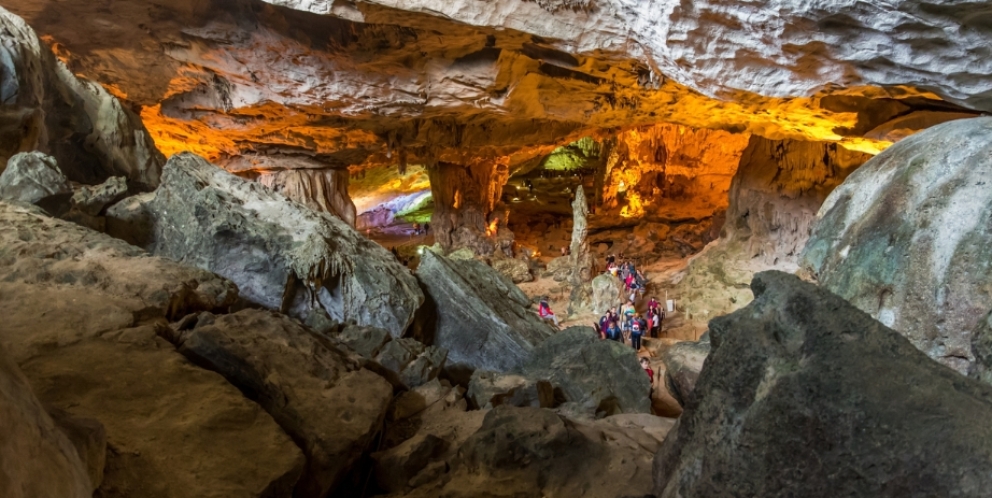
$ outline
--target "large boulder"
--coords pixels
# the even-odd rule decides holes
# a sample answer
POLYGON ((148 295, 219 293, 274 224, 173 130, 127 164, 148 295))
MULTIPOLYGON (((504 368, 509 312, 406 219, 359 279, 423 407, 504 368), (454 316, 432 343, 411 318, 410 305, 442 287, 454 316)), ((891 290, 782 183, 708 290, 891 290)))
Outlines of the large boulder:
POLYGON ((165 498, 189 496, 237 496, 254 497, 289 496, 305 465, 300 449, 259 405, 249 400, 220 375, 194 366, 174 350, 173 346, 156 335, 155 327, 146 326, 83 338, 70 344, 48 347, 21 362, 22 368, 43 403, 75 416, 98 420, 106 428, 107 448, 103 481, 96 496, 165 498))
POLYGON ((0 350, 0 477, 0 495, 9 498, 59 497, 72 498, 87 498, 92 496, 91 481, 76 449, 67 437, 56 426, 32 391, 28 381, 14 363, 4 352, 0 350))
POLYGON ((802 255, 802 263, 817 278, 820 284, 905 336, 929 356, 965 374, 976 359, 971 347, 971 336, 983 315, 992 308, 992 296, 988 284, 992 275, 992 187, 992 117, 947 122, 903 140, 862 166, 829 196, 821 208, 816 225, 802 255))
POLYGON ((36 206, 0 202, 0 314, 3 318, 0 341, 17 362, 34 351, 72 342, 82 337, 125 328, 156 319, 176 320, 187 314, 202 311, 225 310, 237 301, 237 288, 229 281, 209 272, 184 266, 164 258, 150 256, 143 250, 103 234, 49 216, 36 206))
POLYGON ((662 356, 666 372, 664 379, 665 386, 669 393, 683 406, 691 393, 694 389, 704 363, 711 350, 711 344, 707 333, 698 341, 685 341, 677 343, 666 350, 662 356))
POLYGON ((346 352, 337 349, 306 328, 285 316, 262 310, 244 310, 234 314, 216 316, 205 312, 178 330, 170 329, 169 338, 180 352, 196 364, 217 372, 265 409, 275 420, 302 448, 307 458, 307 467, 293 495, 302 498, 320 498, 332 492, 340 485, 380 429, 393 393, 392 386, 384 379, 351 360, 346 352))
POLYGON ((423 342, 448 349, 447 369, 457 378, 466 382, 474 369, 483 369, 504 372, 513 369, 529 357, 536 346, 553 335, 553 331, 530 307, 530 301, 524 293, 510 281, 489 266, 477 260, 457 260, 444 257, 432 251, 425 251, 416 274, 430 299, 422 312, 421 334, 423 342))
POLYGON ((528 378, 546 380, 562 393, 565 402, 576 403, 584 413, 605 416, 623 413, 651 413, 650 380, 639 364, 636 352, 631 348, 615 341, 601 340, 591 327, 569 327, 538 346, 528 360, 515 371, 528 378))
POLYGON ((161 184, 147 208, 156 223, 152 252, 197 267, 214 271, 238 284, 242 297, 253 303, 303 319, 314 308, 323 308, 334 320, 383 327, 397 338, 405 331, 424 298, 414 277, 385 249, 362 236, 340 219, 326 213, 314 211, 256 183, 244 180, 212 165, 196 155, 184 153, 172 157, 166 165, 161 184))
POLYGON ((471 377, 466 395, 475 407, 487 409, 506 404, 512 406, 524 407, 553 408, 555 403, 554 394, 554 389, 551 383, 545 380, 528 378, 518 374, 511 374, 481 370, 476 370, 471 377))
POLYGON ((0 32, 5 34, 0 48, 0 72, 3 76, 0 91, 0 172, 15 153, 37 150, 53 156, 64 174, 71 180, 88 184, 100 183, 112 175, 126 176, 135 186, 152 188, 157 184, 165 159, 157 149, 139 117, 97 83, 78 79, 22 19, 0 7, 0 32))
POLYGON ((655 460, 655 495, 661 498, 689 498, 727 495, 828 497, 843 496, 904 497, 942 496, 985 497, 992 484, 992 431, 986 422, 992 417, 992 387, 962 376, 928 358, 903 337, 831 292, 779 271, 758 273, 751 284, 755 299, 748 307, 710 322, 712 351, 676 429, 667 437, 655 460))
POLYGON ((0 174, 0 199, 38 204, 46 199, 57 196, 66 196, 72 192, 68 181, 59 168, 55 159, 39 152, 17 154, 10 158, 5 169, 0 174))
POLYGON ((473 434, 462 440, 437 434, 439 430, 428 428, 401 445, 378 455, 378 462, 391 462, 387 476, 401 475, 409 480, 389 486, 390 497, 465 497, 478 496, 505 497, 538 496, 550 498, 644 496, 650 492, 651 484, 650 472, 652 456, 673 424, 673 420, 645 415, 621 415, 600 420, 571 420, 547 409, 500 406, 486 412, 467 412, 486 415, 473 434))

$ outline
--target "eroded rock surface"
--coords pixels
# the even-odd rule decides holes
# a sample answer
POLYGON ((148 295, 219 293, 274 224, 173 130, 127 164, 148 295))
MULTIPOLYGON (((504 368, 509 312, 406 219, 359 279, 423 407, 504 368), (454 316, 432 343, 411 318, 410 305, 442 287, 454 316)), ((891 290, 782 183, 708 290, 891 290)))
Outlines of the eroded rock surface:
POLYGON ((707 334, 699 341, 685 341, 677 343, 666 349, 662 356, 666 372, 664 379, 666 390, 684 407, 694 389, 704 363, 711 350, 711 343, 707 334))
POLYGON ((606 416, 624 413, 650 413, 650 381, 638 363, 636 352, 630 347, 615 341, 601 340, 591 327, 570 327, 539 344, 526 362, 515 371, 531 379, 547 380, 557 389, 561 390, 565 401, 574 403, 584 412, 590 415, 606 416))
POLYGON ((54 196, 71 194, 72 191, 67 179, 59 168, 55 159, 39 152, 23 153, 15 155, 8 160, 6 168, 0 174, 0 199, 37 204, 44 200, 54 196))
POLYGON ((0 351, 0 476, 0 495, 11 498, 32 498, 46 496, 73 498, 91 497, 93 491, 87 469, 69 438, 59 430, 33 392, 30 384, 17 366, 5 352, 0 351))
POLYGON ((264 173, 258 178, 259 182, 291 199, 306 205, 315 210, 327 212, 336 216, 350 226, 355 227, 356 221, 356 208, 348 193, 349 173, 347 169, 335 170, 331 169, 317 170, 300 169, 302 170, 286 170, 264 173))
POLYGON ((72 180, 84 183, 98 183, 113 175, 122 175, 139 185, 154 187, 158 182, 164 160, 139 118, 97 83, 78 79, 53 53, 21 18, 0 7, 0 29, 4 34, 4 42, 0 47, 0 69, 6 79, 0 89, 0 138, 0 171, 14 153, 37 150, 53 156, 64 174, 72 180))
POLYGON ((168 343, 157 336, 153 327, 141 327, 82 339, 71 344, 55 348, 50 347, 22 362, 22 367, 43 402, 76 416, 99 420, 106 429, 108 448, 104 479, 96 495, 108 497, 172 497, 217 495, 254 497, 289 496, 304 467, 304 457, 294 443, 260 406, 247 399, 221 376, 192 365, 168 343))
POLYGON ((243 180, 214 166, 193 154, 180 154, 171 158, 166 166, 161 185, 147 207, 154 220, 155 232, 152 252, 189 265, 214 271, 238 284, 242 297, 256 304, 303 318, 314 308, 323 308, 335 321, 382 327, 398 338, 405 330, 424 299, 413 275, 382 247, 365 238, 334 216, 314 211, 256 183, 243 180))
POLYGON ((705 330, 706 321, 741 308, 751 300, 748 284, 755 273, 770 269, 793 272, 799 269, 799 256, 808 238, 818 210, 828 195, 871 156, 826 143, 795 141, 774 141, 753 135, 741 157, 741 164, 731 184, 726 219, 719 239, 691 258, 687 269, 673 278, 674 295, 680 295, 688 319, 683 330, 672 332, 674 337, 694 339, 705 330))
POLYGON ((198 365, 217 372, 266 410, 302 449, 307 458, 306 470, 297 485, 293 496, 319 498, 328 495, 340 486, 379 430, 392 397, 393 387, 384 379, 351 360, 348 355, 289 318, 272 312, 256 310, 244 310, 234 314, 222 315, 201 314, 194 324, 167 334, 180 353, 198 365))
POLYGON ((226 309, 237 301, 237 288, 230 282, 209 272, 184 266, 167 259, 151 256, 142 250, 117 239, 47 215, 35 206, 0 202, 0 313, 4 318, 0 336, 7 351, 18 361, 38 350, 52 346, 70 343, 83 337, 129 327, 155 319, 177 319, 189 313, 226 309))
POLYGON ((907 496, 984 496, 992 482, 992 431, 982 422, 992 416, 992 387, 966 378, 928 358, 898 333, 879 323, 838 296, 783 272, 760 272, 751 284, 756 298, 747 308, 709 322, 713 348, 676 429, 668 436, 655 459, 655 495, 662 498, 718 496, 731 490, 753 496, 802 496, 815 497, 854 496, 900 497, 907 496))
POLYGON ((484 369, 502 372, 509 371, 529 358, 535 347, 553 335, 552 327, 541 321, 526 295, 511 282, 486 264, 473 259, 459 260, 444 257, 432 251, 425 251, 417 271, 417 277, 423 284, 429 302, 422 311, 421 338, 425 343, 448 349, 447 370, 466 382, 474 369, 484 369))
POLYGON ((942 124, 901 142, 868 162, 832 193, 823 206, 803 255, 803 262, 824 287, 841 296, 886 325, 904 334, 910 341, 929 356, 965 374, 976 359, 971 346, 972 334, 981 319, 992 307, 988 284, 992 271, 988 263, 992 258, 992 182, 992 118, 978 118, 942 124))

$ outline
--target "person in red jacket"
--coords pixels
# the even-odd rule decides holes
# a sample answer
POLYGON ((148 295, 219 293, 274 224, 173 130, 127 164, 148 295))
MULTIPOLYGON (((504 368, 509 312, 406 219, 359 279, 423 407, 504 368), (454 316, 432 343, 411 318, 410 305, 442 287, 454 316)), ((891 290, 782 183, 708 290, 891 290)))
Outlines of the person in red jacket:
POLYGON ((645 371, 649 378, 651 385, 653 389, 654 377, 654 371, 650 368, 650 363, 647 357, 640 357, 640 365, 645 371))
POLYGON ((546 320, 551 319, 556 327, 560 328, 559 322, 555 314, 551 310, 546 297, 543 297, 540 302, 539 307, 539 315, 542 319, 546 320))

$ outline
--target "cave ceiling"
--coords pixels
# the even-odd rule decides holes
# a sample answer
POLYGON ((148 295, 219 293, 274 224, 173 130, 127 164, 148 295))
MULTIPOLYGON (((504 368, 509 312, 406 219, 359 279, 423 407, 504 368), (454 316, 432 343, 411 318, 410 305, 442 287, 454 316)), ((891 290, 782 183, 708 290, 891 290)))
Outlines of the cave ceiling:
POLYGON ((908 133, 942 120, 992 110, 992 7, 978 2, 971 8, 945 8, 941 2, 778 1, 739 2, 652 0, 381 0, 365 1, 285 0, 0 0, 1 4, 28 21, 75 73, 98 81, 140 113, 163 153, 192 150, 234 171, 444 162, 468 165, 488 161, 511 165, 526 162, 585 135, 602 136, 620 129, 665 122, 762 136, 838 142, 851 149, 876 152, 908 133))

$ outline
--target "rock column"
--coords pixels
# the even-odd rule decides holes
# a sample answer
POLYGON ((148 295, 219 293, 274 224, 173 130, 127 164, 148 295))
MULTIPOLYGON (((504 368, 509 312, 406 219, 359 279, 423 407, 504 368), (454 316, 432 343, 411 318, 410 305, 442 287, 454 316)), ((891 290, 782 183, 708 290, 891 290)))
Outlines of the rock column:
POLYGON ((428 170, 435 206, 431 221, 431 228, 437 241, 446 251, 466 247, 481 255, 491 255, 497 247, 497 239, 501 240, 512 236, 505 227, 507 214, 505 210, 496 210, 503 186, 509 178, 509 168, 504 164, 480 164, 464 166, 447 163, 439 163, 428 170))
POLYGON ((285 170, 262 174, 258 179, 260 183, 296 201, 306 205, 317 211, 327 212, 336 216, 353 228, 356 224, 356 207, 349 195, 348 190, 350 176, 347 170, 326 169, 324 170, 285 170))
POLYGON ((572 204, 573 212, 573 228, 570 249, 570 262, 571 273, 569 277, 569 283, 572 288, 568 311, 570 315, 577 313, 581 307, 588 307, 592 293, 591 282, 594 271, 594 261, 587 241, 589 209, 582 185, 578 185, 575 198, 572 204))

